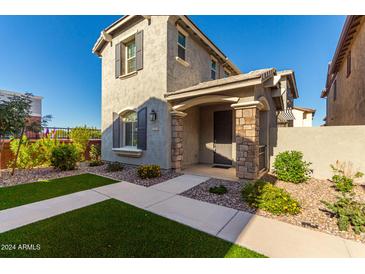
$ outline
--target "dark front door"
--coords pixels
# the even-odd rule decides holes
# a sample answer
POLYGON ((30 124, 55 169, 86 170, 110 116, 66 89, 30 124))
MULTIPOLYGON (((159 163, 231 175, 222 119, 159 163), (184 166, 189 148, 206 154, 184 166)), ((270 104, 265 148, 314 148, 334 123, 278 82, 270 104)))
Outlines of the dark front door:
POLYGON ((226 111, 220 111, 214 112, 214 165, 232 165, 232 113, 231 109, 226 111))

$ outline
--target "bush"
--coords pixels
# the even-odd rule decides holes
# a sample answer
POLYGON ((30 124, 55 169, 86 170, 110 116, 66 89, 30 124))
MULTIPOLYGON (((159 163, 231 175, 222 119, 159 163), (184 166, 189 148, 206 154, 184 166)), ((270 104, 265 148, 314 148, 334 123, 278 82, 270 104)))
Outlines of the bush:
POLYGON ((219 194, 217 195, 222 195, 228 192, 227 188, 223 185, 219 185, 221 186, 211 187, 209 190, 210 193, 219 194))
POLYGON ((139 166, 137 170, 138 176, 142 179, 149 179, 159 177, 161 176, 160 166, 156 165, 141 165, 143 166, 139 166))
MULTIPOLYGON (((16 166, 19 168, 24 168, 28 169, 40 166, 51 166, 51 156, 53 148, 59 145, 59 143, 56 139, 52 139, 49 137, 45 137, 41 139, 37 140, 33 142, 28 140, 25 135, 22 140, 22 144, 20 148, 16 166)), ((10 144, 10 149, 15 156, 15 154, 19 143, 19 139, 13 139, 10 144)), ((13 166, 13 161, 9 164, 13 166)))
POLYGON ((119 162, 109 162, 106 169, 108 173, 109 172, 113 172, 122 171, 124 168, 123 164, 119 162))
POLYGON ((303 160, 303 154, 298 151, 285 151, 277 155, 273 164, 274 168, 274 173, 277 175, 278 179, 288 182, 296 183, 300 183, 304 182, 309 179, 312 172, 308 167, 312 164, 303 160))
POLYGON ((90 161, 89 166, 99 166, 103 164, 103 163, 100 158, 101 158, 101 148, 100 144, 92 144, 90 147, 89 153, 90 161))
POLYGON ((260 180, 245 186, 242 190, 242 196, 245 201, 251 206, 257 208, 270 212, 276 215, 287 214, 294 215, 300 213, 300 206, 299 202, 292 198, 289 193, 282 189, 275 186, 270 183, 260 180))
POLYGON ((94 128, 90 128, 86 126, 82 127, 77 127, 73 128, 70 132, 70 136, 73 142, 79 149, 82 155, 81 154, 81 159, 84 160, 84 155, 86 151, 89 139, 96 138, 100 138, 100 132, 94 128))
POLYGON ((334 174, 332 177, 332 181, 335 185, 336 190, 345 193, 351 192, 353 189, 354 185, 353 183, 354 179, 359 178, 363 176, 363 173, 359 172, 360 171, 354 172, 352 170, 352 165, 349 163, 345 163, 347 162, 342 163, 338 161, 336 161, 335 165, 330 165, 332 170, 334 174))
POLYGON ((60 145, 52 149, 51 162, 52 166, 63 171, 75 169, 77 161, 80 159, 80 153, 77 147, 73 144, 60 144, 60 145))
POLYGON ((323 200, 322 203, 326 205, 329 210, 334 214, 337 219, 337 223, 339 230, 343 231, 347 231, 350 225, 352 229, 356 234, 360 234, 361 232, 365 232, 365 204, 353 200, 351 196, 345 196, 343 193, 343 196, 338 198, 336 202, 332 204, 323 200))
POLYGON ((104 162, 100 160, 96 161, 91 161, 89 164, 90 167, 92 167, 104 165, 104 162))

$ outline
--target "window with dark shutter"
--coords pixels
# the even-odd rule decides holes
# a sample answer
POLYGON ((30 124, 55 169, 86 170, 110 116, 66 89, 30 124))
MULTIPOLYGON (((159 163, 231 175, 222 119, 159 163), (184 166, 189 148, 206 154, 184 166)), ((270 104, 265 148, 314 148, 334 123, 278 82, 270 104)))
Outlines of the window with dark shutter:
POLYGON ((140 70, 143 69, 143 31, 138 31, 135 36, 136 52, 136 70, 140 70))
POLYGON ((337 82, 335 79, 333 86, 333 100, 336 101, 337 95, 337 82))
POLYGON ((146 150, 147 148, 147 108, 145 107, 138 111, 137 118, 137 125, 138 123, 137 130, 137 137, 138 135, 137 144, 137 148, 139 149, 146 150))
POLYGON ((119 148, 120 146, 120 117, 118 113, 113 112, 113 137, 112 135, 113 143, 113 148, 119 148))
POLYGON ((347 56, 347 77, 350 76, 351 72, 351 51, 350 51, 347 56))
POLYGON ((186 39, 185 35, 184 35, 180 32, 178 32, 178 42, 177 40, 178 48, 178 57, 182 59, 182 60, 186 60, 186 39))

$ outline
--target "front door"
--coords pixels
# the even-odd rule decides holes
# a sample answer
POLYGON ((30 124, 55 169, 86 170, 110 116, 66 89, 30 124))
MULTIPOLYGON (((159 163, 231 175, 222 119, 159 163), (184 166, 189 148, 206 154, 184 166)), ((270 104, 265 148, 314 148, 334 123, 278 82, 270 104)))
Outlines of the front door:
POLYGON ((232 110, 227 110, 225 111, 218 111, 214 112, 214 165, 221 165, 228 166, 232 165, 232 110))

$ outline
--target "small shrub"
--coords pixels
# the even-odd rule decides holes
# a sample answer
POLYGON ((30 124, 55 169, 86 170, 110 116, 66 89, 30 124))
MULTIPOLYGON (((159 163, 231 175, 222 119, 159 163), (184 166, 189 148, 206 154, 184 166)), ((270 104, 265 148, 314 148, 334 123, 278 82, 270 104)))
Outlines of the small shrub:
POLYGON ((303 154, 298 151, 285 151, 277 155, 273 164, 274 168, 274 173, 277 175, 278 179, 288 182, 297 183, 301 183, 306 181, 309 179, 312 172, 308 167, 312 164, 303 160, 303 154))
POLYGON ((259 208, 272 213, 276 215, 287 214, 294 215, 300 213, 300 206, 299 202, 292 198, 289 193, 282 189, 275 186, 270 183, 260 180, 245 186, 242 190, 242 196, 245 201, 252 207, 259 208))
POLYGON ((89 153, 90 161, 89 166, 93 167, 94 166, 98 166, 103 165, 103 162, 101 160, 101 146, 98 144, 92 144, 90 147, 89 153))
POLYGON ((143 166, 139 166, 137 170, 138 176, 142 179, 149 179, 159 177, 161 176, 160 166, 156 165, 141 165, 143 166))
POLYGON ((123 164, 119 162, 109 162, 107 165, 107 169, 106 167, 107 172, 113 172, 122 171, 124 168, 123 164))
POLYGON ((94 128, 90 128, 86 126, 82 126, 84 127, 76 127, 71 130, 69 134, 74 144, 77 146, 81 153, 81 159, 84 160, 84 155, 86 151, 89 140, 90 139, 95 138, 99 138, 99 137, 101 133, 97 130, 94 128))
POLYGON ((222 195, 228 192, 227 188, 223 185, 219 185, 221 186, 211 187, 209 190, 210 193, 219 194, 217 195, 222 195))
POLYGON ((77 161, 79 161, 80 157, 80 153, 76 146, 73 144, 60 144, 60 145, 54 148, 53 148, 51 156, 51 162, 52 166, 63 171, 75 169, 77 161))
POLYGON ((104 165, 104 162, 100 160, 96 161, 93 161, 89 162, 89 166, 92 167, 104 165))
POLYGON ((335 185, 336 190, 341 192, 343 193, 347 193, 352 191, 354 186, 353 181, 357 178, 361 178, 364 174, 358 171, 357 172, 353 172, 351 163, 349 163, 336 161, 335 165, 330 165, 332 170, 334 174, 332 177, 332 181, 335 185))
POLYGON ((338 199, 334 204, 324 201, 321 202, 334 214, 337 219, 337 223, 339 230, 343 231, 347 231, 350 227, 356 234, 360 234, 361 232, 365 232, 365 204, 356 201, 351 197, 344 194, 342 197, 338 197, 338 199))

